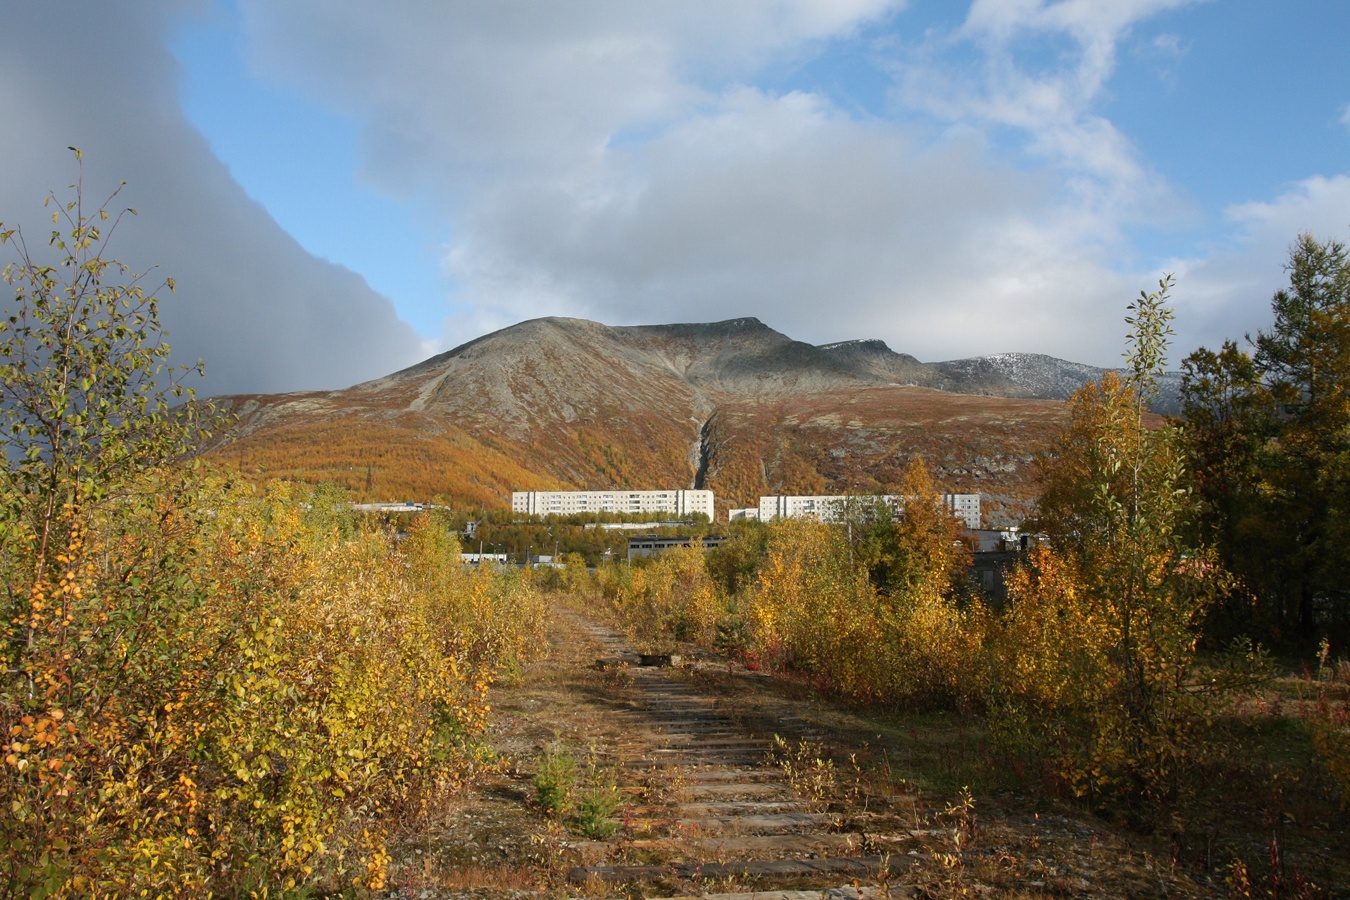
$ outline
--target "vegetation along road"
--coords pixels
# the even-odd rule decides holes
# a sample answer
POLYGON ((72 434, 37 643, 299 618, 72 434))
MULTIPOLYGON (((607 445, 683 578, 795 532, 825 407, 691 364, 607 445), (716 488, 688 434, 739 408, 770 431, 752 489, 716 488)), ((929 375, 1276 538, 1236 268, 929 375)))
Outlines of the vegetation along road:
POLYGON ((825 699, 801 684, 758 673, 718 656, 697 651, 671 667, 643 667, 630 639, 580 612, 578 598, 559 595, 547 622, 549 654, 492 692, 495 720, 489 740, 500 762, 449 809, 443 820, 409 838, 395 849, 394 896, 409 898, 498 897, 820 897, 949 896, 994 893, 1004 896, 1228 896, 1230 886, 1213 847, 1198 836, 1139 836, 1052 795, 991 759, 979 723, 956 715, 894 716, 867 714, 825 699))

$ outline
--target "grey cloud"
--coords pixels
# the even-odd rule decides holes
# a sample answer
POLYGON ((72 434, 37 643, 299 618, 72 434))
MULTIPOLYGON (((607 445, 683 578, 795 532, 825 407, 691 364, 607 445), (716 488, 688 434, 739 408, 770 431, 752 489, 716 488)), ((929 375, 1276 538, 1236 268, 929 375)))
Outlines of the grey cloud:
POLYGON ((50 224, 39 204, 49 189, 61 191, 77 175, 68 144, 84 150, 86 194, 99 200, 120 180, 128 183, 117 204, 135 207, 140 214, 119 226, 111 254, 138 269, 155 266, 178 281, 178 292, 165 298, 162 313, 177 363, 206 360, 206 393, 269 391, 341 387, 417 360, 421 349, 415 333, 397 318, 390 303, 370 289, 358 275, 310 256, 240 189, 181 114, 175 89, 180 72, 163 42, 172 17, 193 12, 191 3, 87 2, 6 4, 0 17, 0 221, 20 224, 43 245, 50 224))
POLYGON ((430 186, 455 201, 486 178, 583 170, 614 137, 628 130, 661 129, 709 99, 698 77, 737 78, 754 72, 768 56, 807 40, 843 33, 903 5, 895 0, 756 0, 732 4, 714 0, 653 4, 587 0, 566 3, 540 2, 481 3, 466 0, 429 4, 411 1, 372 3, 367 0, 241 0, 256 69, 360 113, 365 122, 370 178, 408 193, 430 186))
POLYGON ((1035 224, 1032 216, 1055 223, 1050 185, 1042 179, 995 169, 974 138, 927 147, 894 127, 841 121, 822 100, 798 94, 777 100, 746 89, 729 98, 720 114, 697 120, 649 144, 630 148, 599 187, 577 192, 531 184, 493 197, 477 212, 473 237, 458 248, 453 260, 481 306, 498 306, 503 320, 522 318, 542 305, 615 323, 714 319, 754 314, 796 337, 817 342, 862 336, 882 337, 898 348, 932 359, 1016 349, 1054 352, 1072 340, 1077 350, 1113 361, 1123 304, 1103 290, 1075 223, 1035 224), (1070 330, 1102 334, 1102 340, 1074 340, 1070 330))
MULTIPOLYGON (((361 123, 366 181, 437 211, 451 235, 445 261, 461 312, 447 327, 447 344, 536 315, 581 315, 612 323, 701 321, 752 314, 805 341, 877 337, 928 360, 1019 349, 1109 365, 1119 360, 1125 304, 1159 273, 1121 271, 1125 225, 1157 222, 1158 208, 1138 198, 1169 197, 1168 190, 1089 101, 1110 67, 1110 39, 1135 18, 1177 0, 1137 0, 1100 23, 1090 3, 1056 4, 1066 20, 1038 24, 1084 35, 1099 55, 1067 66, 1058 84, 1010 79, 1011 93, 983 79, 949 81, 938 44, 898 39, 887 45, 913 65, 898 67, 900 109, 891 120, 859 120, 809 92, 780 96, 746 86, 767 63, 797 57, 903 7, 892 0, 762 0, 640 4, 595 0, 496 3, 347 0, 238 0, 255 73, 305 91, 361 123), (1041 149, 1040 169, 1001 167, 981 139, 991 124, 1023 129, 1027 147, 1041 149), (1019 90, 1056 89, 1037 119, 1019 90), (905 91, 930 86, 925 106, 905 91)), ((82 144, 98 181, 125 177, 142 216, 129 233, 134 261, 160 262, 183 286, 169 313, 174 345, 187 358, 204 355, 221 391, 336 386, 390 371, 418 356, 416 337, 356 275, 310 258, 236 187, 178 111, 174 64, 161 43, 166 18, 188 7, 172 3, 99 5, 89 0, 59 13, 41 9, 0 12, 0 116, 17 126, 0 130, 0 215, 71 177, 63 146, 82 144), (74 36, 66 69, 32 34, 74 36)), ((1183 278, 1178 301, 1214 328, 1240 282, 1218 257, 1189 265, 1194 288, 1183 278)))
POLYGON ((899 8, 885 2, 710 5, 567 4, 438 4, 244 0, 257 67, 358 114, 365 125, 367 175, 390 189, 433 192, 454 228, 448 263, 471 313, 452 322, 452 341, 538 314, 584 315, 610 322, 695 320, 754 314, 807 341, 875 335, 927 358, 1012 349, 1061 352, 1066 345, 1109 363, 1118 354, 1119 280, 1098 264, 1115 229, 1101 214, 1065 206, 1048 179, 992 166, 975 135, 958 139, 913 133, 888 122, 856 122, 813 95, 769 96, 735 84, 777 54, 790 54, 899 8))

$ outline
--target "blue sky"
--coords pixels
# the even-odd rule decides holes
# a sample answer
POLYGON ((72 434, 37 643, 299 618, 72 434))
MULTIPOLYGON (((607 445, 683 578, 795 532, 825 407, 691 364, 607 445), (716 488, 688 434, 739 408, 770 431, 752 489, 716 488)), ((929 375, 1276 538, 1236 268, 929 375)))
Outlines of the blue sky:
POLYGON ((966 4, 920 0, 691 0, 643 4, 605 0, 418 3, 413 0, 81 0, 59 10, 0 11, 0 114, 23 127, 0 143, 0 220, 22 216, 21 195, 70 181, 64 146, 79 143, 100 174, 127 180, 156 218, 135 250, 176 275, 186 297, 167 314, 188 351, 206 358, 214 390, 274 390, 346 386, 529 317, 567 314, 618 325, 756 316, 793 337, 815 343, 874 336, 925 361, 1018 350, 1109 366, 1119 360, 1125 305, 1166 271, 1177 273, 1174 364, 1192 348, 1263 328, 1290 244, 1300 231, 1350 238, 1350 5, 1339 0, 979 0, 966 4), (41 34, 65 34, 80 63, 54 76, 41 34), (201 220, 211 221, 210 240, 189 239, 201 220))

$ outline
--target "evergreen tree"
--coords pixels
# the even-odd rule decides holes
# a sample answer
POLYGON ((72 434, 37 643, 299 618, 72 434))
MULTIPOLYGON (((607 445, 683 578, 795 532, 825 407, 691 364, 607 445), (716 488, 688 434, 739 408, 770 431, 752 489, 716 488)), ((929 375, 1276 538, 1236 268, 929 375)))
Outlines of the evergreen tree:
POLYGON ((1313 645, 1321 632, 1333 631, 1341 642, 1350 636, 1350 594, 1342 586, 1342 574, 1350 558, 1344 514, 1350 510, 1350 493, 1345 476, 1350 455, 1350 260, 1344 243, 1303 234, 1290 251, 1290 286, 1273 295, 1271 328, 1247 339, 1255 352, 1245 353, 1229 341, 1218 355, 1202 347, 1186 360, 1183 394, 1188 449, 1196 489, 1210 515, 1207 527, 1242 585, 1226 604, 1220 627, 1252 629, 1253 636, 1287 645, 1313 645))

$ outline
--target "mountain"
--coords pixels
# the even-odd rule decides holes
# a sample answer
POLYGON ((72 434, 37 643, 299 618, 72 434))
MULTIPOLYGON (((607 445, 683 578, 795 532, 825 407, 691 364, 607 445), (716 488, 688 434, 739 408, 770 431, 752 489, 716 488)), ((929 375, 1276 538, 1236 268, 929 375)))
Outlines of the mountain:
POLYGON ((436 495, 466 506, 501 507, 521 489, 706 487, 716 492, 720 509, 754 505, 761 494, 885 490, 912 457, 922 456, 946 490, 982 492, 987 520, 998 525, 1020 520, 1035 496, 1028 464, 1067 419, 1063 399, 1102 370, 1043 356, 1010 354, 927 364, 872 339, 816 346, 791 339, 751 317, 715 323, 614 327, 579 319, 543 318, 501 329, 396 373, 340 391, 220 398, 237 416, 237 426, 209 449, 208 455, 251 476, 336 480, 367 499, 429 499, 436 495))

